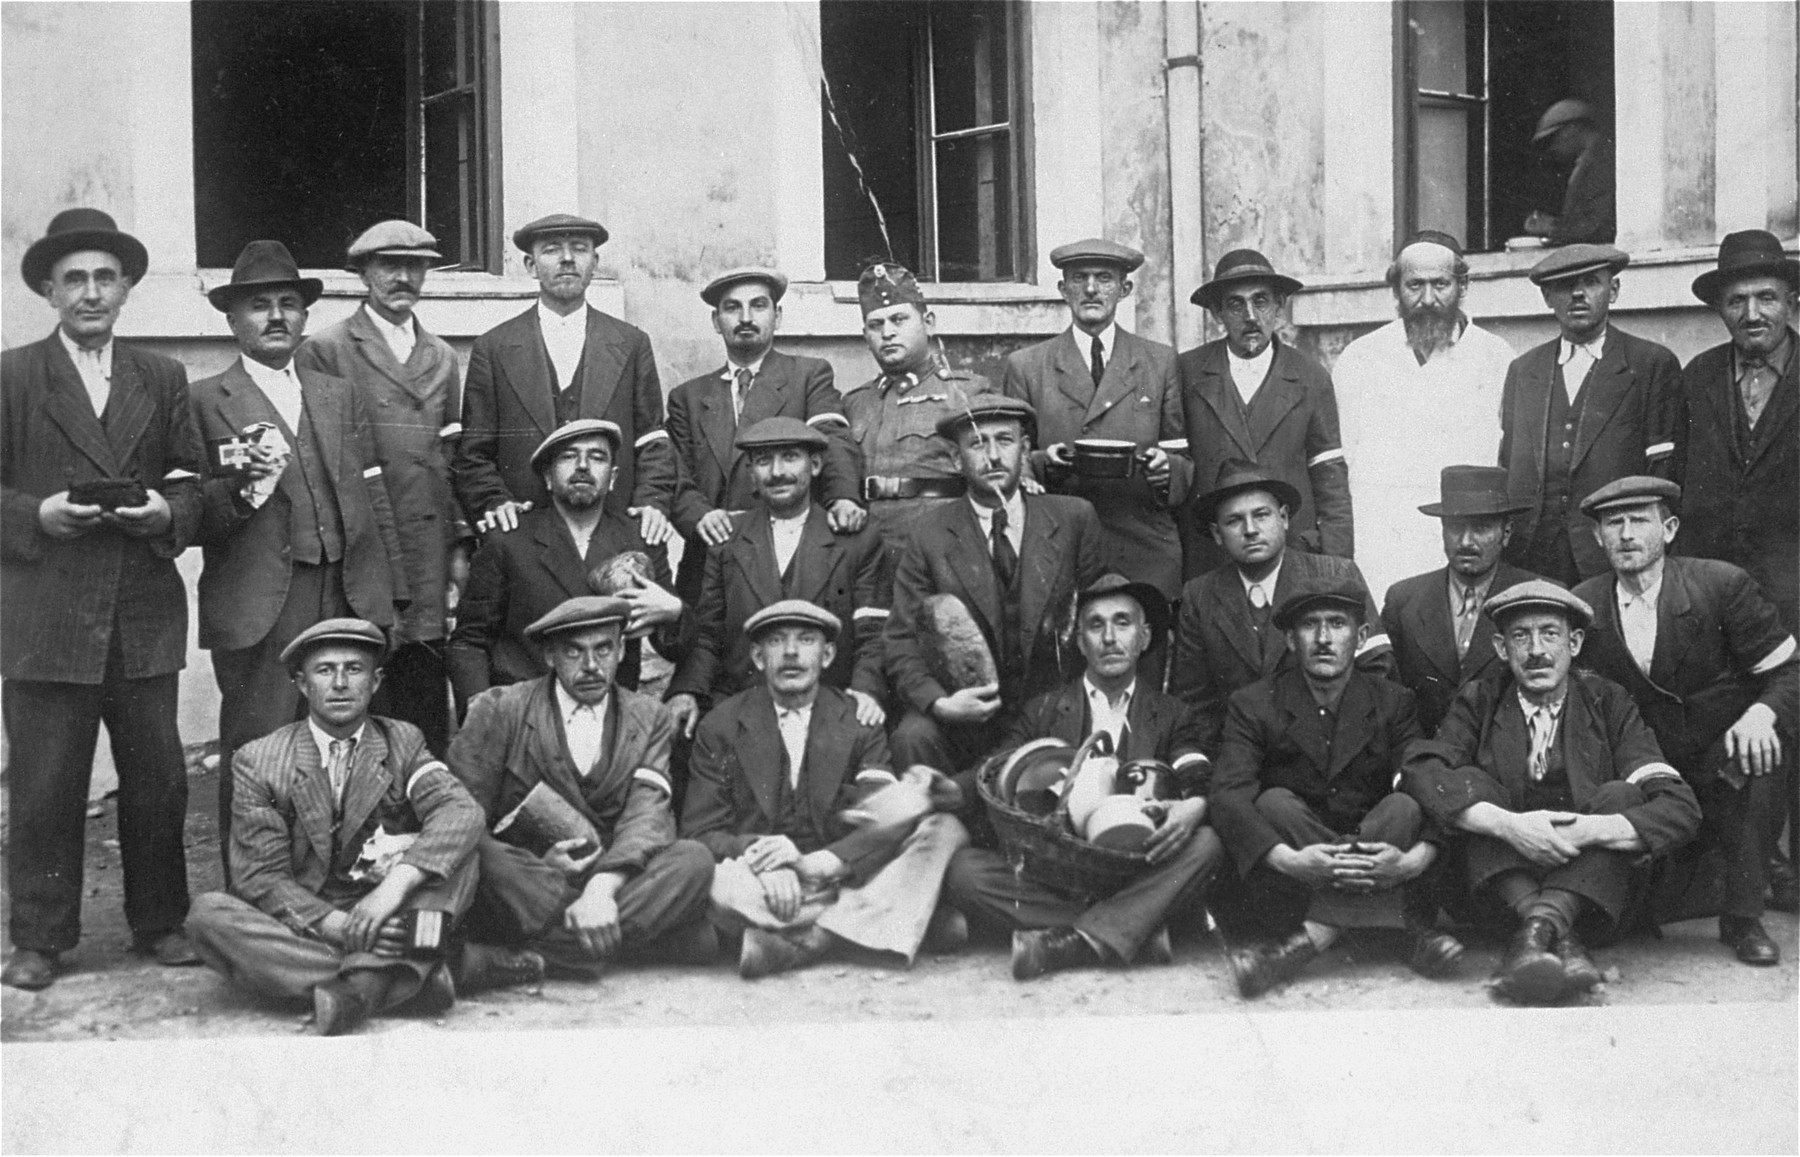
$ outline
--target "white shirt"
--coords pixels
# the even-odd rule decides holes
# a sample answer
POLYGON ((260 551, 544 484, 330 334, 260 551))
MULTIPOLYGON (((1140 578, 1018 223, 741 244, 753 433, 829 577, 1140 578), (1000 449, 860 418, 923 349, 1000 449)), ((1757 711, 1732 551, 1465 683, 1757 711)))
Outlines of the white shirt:
POLYGON ((797 787, 804 761, 813 705, 809 704, 802 708, 793 709, 776 706, 777 724, 788 759, 788 775, 790 787, 797 787))
POLYGON ((1533 781, 1540 781, 1545 777, 1549 752, 1554 745, 1567 697, 1566 692, 1552 704, 1544 705, 1534 704, 1520 692, 1518 700, 1527 724, 1529 740, 1528 773, 1533 781))
POLYGON ((302 389, 291 358, 281 369, 274 369, 245 355, 241 355, 241 361, 246 372, 271 403, 291 433, 298 437, 303 409, 302 389))
POLYGON ((102 417, 109 397, 113 363, 113 341, 110 336, 99 350, 82 349, 59 327, 55 331, 78 371, 97 418, 102 417))
POLYGON ((1084 674, 1083 685, 1086 692, 1090 722, 1089 734, 1104 730, 1112 737, 1115 753, 1122 754, 1123 733, 1127 720, 1129 709, 1136 687, 1135 677, 1121 695, 1116 707, 1110 703, 1105 692, 1096 686, 1088 675, 1084 674))
POLYGON ((1576 345, 1565 337, 1559 339, 1558 363, 1563 369, 1564 389, 1571 405, 1593 366, 1604 353, 1605 333, 1604 328, 1598 337, 1584 345, 1576 345))
POLYGON ((1261 589, 1263 600, 1261 606, 1273 607, 1275 594, 1282 565, 1285 560, 1284 556, 1276 564, 1273 570, 1260 581, 1254 582, 1248 579, 1240 568, 1238 576, 1244 588, 1246 597, 1253 607, 1259 606, 1255 591, 1261 589))
POLYGON ((810 506, 798 516, 784 519, 771 515, 771 527, 776 560, 776 575, 785 573, 798 547, 811 510, 810 506))
POLYGON ((729 361, 719 376, 727 383, 728 396, 731 400, 734 412, 734 419, 741 419, 742 409, 742 401, 737 390, 737 374, 742 370, 748 370, 751 375, 751 385, 753 389, 755 377, 760 374, 761 367, 766 358, 766 352, 763 357, 759 357, 755 362, 741 367, 729 361))
POLYGON ((1226 346, 1228 364, 1233 381, 1243 402, 1247 406, 1268 375, 1272 362, 1275 345, 1271 341, 1261 353, 1251 359, 1242 359, 1226 346))
POLYGON ((1615 583, 1621 633, 1628 650, 1641 671, 1647 675, 1652 661, 1657 635, 1657 606, 1664 575, 1664 569, 1659 562, 1654 578, 1642 594, 1632 595, 1621 582, 1615 583))
POLYGON ((400 325, 389 323, 365 303, 362 307, 364 313, 384 340, 398 362, 404 366, 416 344, 416 319, 409 314, 400 325))
MULTIPOLYGON (((1022 555, 1023 526, 1025 515, 1022 491, 1016 490, 1005 504, 1007 515, 1006 537, 1013 547, 1015 556, 1022 555)), ((991 555, 992 548, 992 536, 993 510, 976 502, 972 498, 968 500, 974 512, 981 533, 991 555)))
POLYGON ((1117 323, 1110 323, 1099 335, 1089 335, 1074 326, 1070 328, 1069 332, 1079 352, 1083 365, 1091 368, 1092 346, 1097 336, 1102 346, 1102 354, 1103 366, 1110 366, 1116 347, 1117 323))
POLYGON ((366 720, 348 740, 338 740, 322 729, 309 715, 308 724, 322 764, 331 778, 331 784, 334 800, 341 805, 357 745, 361 742, 367 727, 366 720), (332 765, 331 746, 333 742, 347 742, 351 745, 346 751, 342 766, 334 769, 332 765))
POLYGON ((556 377, 558 392, 570 389, 584 350, 587 324, 587 308, 579 308, 566 317, 556 314, 540 301, 536 307, 541 333, 556 377))
POLYGON ((610 692, 598 703, 591 705, 581 704, 564 690, 561 683, 556 682, 556 695, 559 713, 561 717, 568 751, 579 775, 586 776, 592 770, 603 750, 605 716, 610 700, 610 692))

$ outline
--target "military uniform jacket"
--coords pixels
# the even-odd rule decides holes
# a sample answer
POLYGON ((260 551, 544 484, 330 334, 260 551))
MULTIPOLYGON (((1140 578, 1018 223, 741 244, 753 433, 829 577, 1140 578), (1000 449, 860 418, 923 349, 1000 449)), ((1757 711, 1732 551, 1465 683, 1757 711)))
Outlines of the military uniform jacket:
MULTIPOLYGON (((461 435, 451 461, 457 494, 471 521, 507 501, 530 501, 538 508, 550 501, 540 475, 531 468, 531 455, 557 425, 555 377, 534 306, 477 338, 472 348, 465 383, 461 435)), ((615 466, 615 485, 605 501, 609 510, 622 515, 627 507, 649 505, 671 515, 680 474, 664 423, 663 397, 649 337, 643 331, 591 307, 587 307, 586 339, 576 383, 580 391, 578 417, 610 420, 620 426, 624 444, 615 466)))
POLYGON ((808 423, 828 439, 822 475, 815 483, 815 493, 826 506, 841 498, 860 502, 861 454, 850 438, 848 423, 830 365, 822 359, 794 356, 770 349, 746 396, 741 416, 735 416, 732 397, 735 386, 720 375, 732 367, 722 367, 678 385, 669 395, 667 427, 686 472, 673 518, 684 536, 693 536, 698 521, 713 509, 745 510, 756 500, 756 488, 745 454, 733 445, 737 434, 764 419, 782 415, 808 423))
POLYGON ((1656 737, 1664 755, 1692 783, 1711 778, 1726 761, 1724 735, 1750 705, 1761 702, 1774 711, 1786 744, 1794 743, 1796 716, 1800 711, 1800 664, 1794 640, 1774 608, 1743 569, 1710 559, 1666 558, 1657 607, 1657 635, 1648 674, 1639 669, 1620 630, 1616 575, 1596 576, 1575 589, 1597 614, 1577 661, 1627 689, 1656 737))
POLYGON ((892 383, 880 375, 848 392, 842 399, 852 438, 862 453, 864 476, 912 478, 961 478, 960 460, 953 442, 935 433, 938 419, 961 408, 970 396, 993 392, 991 383, 981 375, 960 371, 945 371, 934 365, 910 383, 905 376, 892 383))
MULTIPOLYGON (((1572 671, 1559 731, 1571 797, 1577 810, 1585 809, 1598 785, 1621 779, 1639 786, 1647 801, 1623 812, 1654 856, 1688 843, 1699 830, 1700 808, 1691 789, 1664 759, 1655 737, 1622 687, 1590 672, 1572 671)), ((1529 733, 1511 671, 1467 685, 1458 693, 1435 738, 1414 742, 1404 753, 1402 784, 1440 829, 1452 829, 1454 817, 1483 798, 1483 779, 1498 785, 1507 798, 1509 810, 1523 810, 1528 783, 1529 733)))
POLYGON ((1670 350, 1607 325, 1601 358, 1592 366, 1578 396, 1584 403, 1568 450, 1570 467, 1566 508, 1550 509, 1545 506, 1545 461, 1551 406, 1550 391, 1563 389, 1558 374, 1560 337, 1533 348, 1512 362, 1503 385, 1499 465, 1508 471, 1509 490, 1515 501, 1532 507, 1515 519, 1508 551, 1512 562, 1522 561, 1541 520, 1563 520, 1579 572, 1587 576, 1607 571, 1606 555, 1594 538, 1594 520, 1579 511, 1580 501, 1605 484, 1626 475, 1670 474, 1679 412, 1679 364, 1670 350))
MULTIPOLYGON (((1124 743, 1120 761, 1157 760, 1176 766, 1177 784, 1184 798, 1204 794, 1208 785, 1207 765, 1199 757, 1201 749, 1193 715, 1180 701, 1138 681, 1127 709, 1124 743)), ((999 749, 1012 748, 1039 738, 1053 738, 1077 747, 1093 733, 1085 681, 1079 675, 1062 686, 1033 698, 1011 722, 999 749)))
MULTIPOLYGON (((1399 681, 1416 694, 1419 726, 1426 736, 1434 734, 1458 689, 1472 680, 1482 678, 1504 666, 1490 642, 1497 629, 1485 610, 1478 613, 1466 653, 1457 657, 1454 614, 1449 601, 1448 567, 1403 580, 1388 589, 1379 624, 1392 648, 1399 681)), ((1487 591, 1491 595, 1539 576, 1500 561, 1487 591)))
MULTIPOLYGON (((299 476, 300 436, 310 437, 325 468, 324 484, 333 490, 343 523, 342 582, 353 614, 385 628, 396 624, 396 607, 410 599, 405 563, 374 439, 370 409, 350 382, 296 366, 303 397, 302 431, 283 431, 296 455, 268 500, 254 510, 241 498, 242 481, 233 475, 212 475, 209 456, 199 540, 206 560, 199 585, 199 643, 202 648, 236 650, 258 644, 272 629, 285 602, 292 573, 289 520, 293 508, 288 492, 299 476)), ((198 433, 208 443, 236 436, 256 421, 284 425, 273 405, 251 379, 238 358, 224 372, 194 384, 191 401, 198 433)))
POLYGON ((1411 691, 1392 681, 1354 669, 1335 709, 1335 724, 1314 699, 1303 672, 1294 664, 1232 694, 1210 794, 1212 821, 1242 874, 1248 874, 1282 838, 1254 805, 1258 794, 1282 787, 1297 795, 1323 822, 1341 832, 1352 830, 1375 805, 1396 789, 1400 760, 1407 746, 1420 737, 1411 691))
MULTIPOLYGON (((1198 490, 1210 489, 1226 459, 1250 460, 1294 487, 1302 497, 1300 509, 1290 512, 1289 543, 1310 552, 1349 558, 1354 554, 1354 522, 1335 391, 1330 373, 1320 364, 1278 341, 1272 341, 1273 356, 1266 379, 1245 406, 1232 377, 1225 340, 1220 339, 1181 353, 1178 364, 1186 416, 1185 434, 1198 490)), ((1230 562, 1223 549, 1206 535, 1201 545, 1204 571, 1230 562)))
POLYGON ((340 807, 335 806, 328 771, 306 720, 289 724, 236 750, 231 773, 234 778, 230 856, 234 894, 298 932, 312 928, 325 916, 373 890, 376 881, 352 879, 351 872, 367 841, 378 832, 416 835, 400 860, 441 881, 470 859, 482 830, 482 813, 460 783, 430 753, 419 730, 409 723, 370 715, 353 753, 340 807))
POLYGON ((1153 584, 1170 600, 1178 595, 1181 582, 1181 553, 1173 511, 1188 497, 1193 481, 1192 464, 1181 451, 1186 434, 1173 349, 1119 329, 1099 387, 1068 331, 1007 356, 1003 392, 1030 403, 1037 413, 1038 447, 1032 451, 1032 469, 1051 491, 1086 498, 1100 517, 1106 564, 1134 580, 1153 584), (1165 490, 1154 489, 1140 475, 1126 480, 1083 480, 1072 470, 1050 464, 1041 447, 1083 438, 1103 438, 1130 441, 1142 449, 1164 443, 1170 452, 1171 478, 1165 490))
POLYGON ((546 784, 586 817, 601 837, 603 852, 581 881, 601 872, 634 876, 675 839, 675 823, 670 810, 669 753, 673 730, 667 709, 653 698, 613 686, 606 709, 602 753, 595 765, 583 776, 570 756, 554 689, 555 675, 492 689, 476 698, 448 753, 448 764, 484 811, 488 828, 512 811, 539 782, 546 784))
POLYGON ((203 449, 192 422, 185 369, 176 361, 115 340, 107 424, 97 417, 74 363, 56 334, 0 355, 0 446, 0 587, 0 674, 7 678, 97 685, 103 682, 115 630, 126 679, 177 672, 186 663, 187 592, 173 562, 199 529, 203 449), (53 539, 41 530, 37 512, 42 500, 77 482, 127 476, 163 493, 173 520, 163 535, 140 540, 103 527, 70 540, 53 539))
POLYGON ((833 613, 843 626, 832 665, 823 672, 822 681, 838 689, 854 688, 881 699, 886 695, 881 639, 891 599, 891 573, 878 531, 867 525, 853 535, 834 535, 822 507, 811 505, 785 586, 777 568, 771 518, 767 508, 759 502, 738 518, 731 539, 708 552, 694 644, 669 684, 668 694, 692 694, 704 705, 744 690, 762 679, 751 661, 751 645, 742 628, 753 613, 784 598, 804 599, 833 613))
POLYGON ((415 345, 403 366, 370 319, 365 304, 346 319, 307 339, 294 357, 297 365, 352 382, 371 416, 376 451, 396 523, 412 601, 401 618, 400 639, 410 642, 443 639, 445 632, 449 553, 466 529, 450 482, 450 442, 460 429, 461 395, 459 364, 455 352, 443 339, 429 333, 414 317, 415 345))

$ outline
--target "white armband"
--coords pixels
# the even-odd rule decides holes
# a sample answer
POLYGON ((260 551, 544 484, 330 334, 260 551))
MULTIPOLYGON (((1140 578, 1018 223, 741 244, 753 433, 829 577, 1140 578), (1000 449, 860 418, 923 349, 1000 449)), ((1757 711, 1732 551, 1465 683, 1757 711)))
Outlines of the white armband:
POLYGON ((1334 448, 1317 454, 1308 460, 1307 465, 1308 469, 1335 461, 1343 461, 1345 457, 1344 451, 1340 448, 1334 448))

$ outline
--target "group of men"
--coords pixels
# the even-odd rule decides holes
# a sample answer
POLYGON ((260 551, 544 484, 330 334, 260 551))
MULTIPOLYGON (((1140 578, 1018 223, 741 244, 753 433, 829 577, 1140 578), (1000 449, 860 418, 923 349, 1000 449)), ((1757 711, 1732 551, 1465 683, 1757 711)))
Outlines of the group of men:
POLYGON ((1509 937, 1499 988, 1522 1003, 1550 1003, 1599 981, 1587 948, 1706 898, 1723 940, 1748 964, 1780 959, 1760 919, 1767 900, 1793 905, 1793 874, 1776 850, 1792 792, 1800 665, 1794 641, 1800 513, 1795 263, 1766 232, 1732 233, 1694 288, 1732 335, 1688 364, 1609 323, 1627 255, 1594 243, 1557 248, 1532 270, 1561 336, 1518 357, 1463 312, 1469 269, 1455 238, 1422 232, 1399 249, 1389 275, 1399 318, 1347 347, 1332 373, 1281 338, 1296 281, 1249 248, 1228 252, 1194 295, 1225 336, 1180 355, 1117 324, 1143 254, 1099 238, 1053 250, 1071 328, 1008 356, 1002 386, 946 364, 925 293, 900 265, 872 262, 857 285, 874 378, 841 393, 826 362, 774 350, 787 278, 761 266, 725 271, 702 290, 726 363, 663 394, 648 336, 586 303, 607 230, 575 215, 542 217, 514 233, 539 301, 475 341, 467 366, 415 316, 436 242, 407 221, 374 225, 346 253, 369 292, 350 319, 305 339, 306 312, 323 290, 276 241, 253 241, 209 299, 227 320, 242 356, 191 388, 179 363, 113 339, 113 325, 148 255, 103 212, 70 209, 27 251, 22 274, 59 314, 55 334, 4 355, 4 670, 11 767, 9 986, 43 988, 79 937, 83 814, 98 724, 106 721, 118 764, 127 915, 137 947, 170 967, 203 961, 255 992, 311 1002, 319 1032, 342 1033, 388 1007, 444 1009, 461 993, 555 975, 593 978, 618 959, 705 964, 730 945, 746 978, 802 966, 845 944, 903 959, 959 947, 974 927, 1011 934, 1013 975, 1171 958, 1169 924, 1210 910, 1245 997, 1289 980, 1349 928, 1393 928, 1419 974, 1454 972, 1464 947, 1444 922, 1498 921, 1509 937), (990 823, 974 772, 993 755, 1038 738, 1078 744, 1102 731, 1122 760, 1167 765, 1140 872, 1104 894, 1051 886, 1019 870, 990 823), (221 691, 219 820, 227 890, 189 900, 182 837, 187 792, 174 700, 186 635, 186 594, 172 559, 201 545, 200 632, 221 691), (674 667, 663 698, 641 692, 646 647, 674 667))

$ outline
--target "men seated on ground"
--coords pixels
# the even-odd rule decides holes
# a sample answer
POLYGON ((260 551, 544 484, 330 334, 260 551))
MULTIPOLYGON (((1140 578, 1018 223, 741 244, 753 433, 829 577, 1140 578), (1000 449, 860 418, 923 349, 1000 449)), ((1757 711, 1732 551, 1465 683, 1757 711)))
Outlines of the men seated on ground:
POLYGON ((1702 809, 1701 839, 1680 858, 1717 846, 1724 861, 1718 936, 1748 965, 1775 965, 1780 951, 1762 927, 1766 855, 1762 840, 1772 818, 1784 752, 1782 733, 1793 736, 1800 692, 1800 665, 1795 642, 1776 610, 1745 570, 1710 559, 1664 557, 1680 525, 1672 511, 1682 495, 1678 484, 1653 477, 1632 475, 1599 488, 1583 502, 1582 512, 1596 521, 1595 535, 1606 552, 1613 573, 1588 580, 1574 591, 1596 610, 1581 662, 1629 691, 1665 756, 1695 791, 1702 809))
POLYGON ((753 643, 742 628, 754 613, 780 600, 797 599, 820 606, 852 625, 853 633, 822 675, 826 684, 850 692, 861 723, 878 726, 884 722, 885 681, 881 668, 881 635, 891 599, 888 565, 878 530, 865 526, 852 533, 834 534, 827 510, 812 501, 813 481, 823 467, 830 440, 811 425, 790 416, 761 419, 735 439, 761 500, 737 516, 727 538, 707 551, 695 642, 669 684, 668 700, 676 727, 691 738, 704 709, 763 681, 753 662, 753 643))
POLYGON ((537 678, 543 673, 540 651, 526 636, 526 628, 567 599, 590 594, 589 574, 623 552, 643 552, 650 561, 650 581, 612 592, 632 604, 618 680, 626 688, 636 690, 641 664, 639 636, 649 633, 664 658, 680 658, 683 606, 674 594, 665 545, 650 546, 641 535, 639 520, 605 507, 621 451, 620 427, 603 419, 579 419, 562 425, 540 443, 531 461, 550 494, 550 504, 518 515, 515 531, 489 533, 474 557, 449 648, 450 677, 459 707, 489 688, 537 678))
POLYGON ((1547 580, 1531 580, 1490 597, 1485 608, 1498 627, 1492 643, 1508 664, 1508 674, 1464 686, 1433 740, 1420 740, 1409 749, 1403 765, 1404 786, 1438 826, 1463 832, 1468 887, 1507 908, 1518 922, 1498 972, 1499 992, 1522 1004, 1550 1004, 1601 979, 1583 941, 1620 931, 1635 858, 1664 855, 1692 840, 1702 817, 1693 791, 1667 761, 1625 690, 1599 675, 1569 672, 1594 615, 1586 602, 1547 580))
POLYGON ((1204 765, 1185 706, 1137 678, 1138 659, 1166 630, 1166 613, 1159 589, 1109 573, 1082 591, 1076 609, 1077 640, 1087 668, 1081 677, 1031 700, 1008 730, 1002 748, 1049 736, 1075 746, 1099 730, 1110 734, 1120 761, 1159 760, 1175 767, 1181 799, 1167 803, 1145 850, 1153 868, 1113 895, 1091 905, 1016 873, 1000 852, 964 847, 952 860, 946 886, 950 903, 980 924, 1012 932, 1012 975, 1021 981, 1058 969, 1130 963, 1142 957, 1168 962, 1172 957, 1165 920, 1198 896, 1224 854, 1217 835, 1206 825, 1204 765))
MULTIPOLYGON (((1075 594, 1102 574, 1099 527, 1093 509, 1084 499, 1020 491, 1021 468, 1035 438, 1035 415, 1029 404, 1001 395, 979 395, 938 423, 937 432, 955 443, 968 496, 923 512, 914 523, 895 571, 893 607, 883 638, 888 679, 908 709, 891 736, 896 762, 902 767, 921 764, 955 774, 978 763, 1032 695, 1059 685, 1065 676, 1059 636, 1075 594), (958 597, 978 625, 999 673, 997 682, 958 688, 943 685, 921 632, 924 600, 940 593, 958 597)), ((965 802, 978 809, 971 784, 965 786, 965 802)))
POLYGON ((1440 976, 1453 969, 1464 948, 1452 936, 1433 930, 1437 897, 1420 879, 1438 858, 1436 845, 1420 838, 1423 818, 1418 802, 1395 789, 1395 774, 1406 745, 1419 737, 1412 694, 1398 683, 1355 669, 1353 656, 1367 634, 1366 593, 1358 583, 1300 590, 1284 600, 1273 614, 1272 625, 1285 634, 1295 661, 1232 695, 1212 786, 1213 820, 1240 873, 1247 917, 1272 939, 1227 955, 1240 994, 1251 998, 1293 977, 1349 927, 1404 927, 1409 931, 1408 965, 1424 976, 1440 976))
POLYGON ((368 1015, 410 1002, 420 1011, 441 1012, 462 992, 543 978, 543 960, 531 954, 452 946, 453 927, 470 902, 475 882, 475 847, 482 825, 481 810, 443 764, 431 757, 421 732, 410 723, 368 715, 386 645, 382 629, 362 619, 327 619, 300 633, 281 653, 308 708, 308 717, 238 748, 230 772, 236 781, 231 842, 232 892, 199 895, 187 919, 187 933, 204 961, 238 986, 270 997, 312 1001, 315 1031, 327 1036, 353 1031, 368 1015))
POLYGON ((1481 608, 1488 596, 1536 576, 1502 561, 1502 552, 1510 537, 1509 517, 1525 508, 1508 496, 1506 470, 1497 467, 1449 466, 1440 473, 1441 501, 1419 507, 1422 513, 1440 520, 1446 567, 1396 582, 1387 592, 1380 621, 1393 649, 1399 680, 1417 695, 1418 722, 1423 735, 1433 735, 1460 687, 1504 666, 1489 644, 1494 629, 1481 608))
POLYGON ((623 953, 689 963, 711 963, 717 942, 704 918, 712 860, 704 846, 676 839, 668 769, 672 725, 665 705, 615 684, 633 604, 622 598, 587 596, 567 599, 525 630, 550 672, 527 682, 492 689, 474 699, 447 761, 486 814, 477 849, 481 876, 467 924, 471 940, 529 947, 542 955, 552 975, 592 980, 623 953))
MULTIPOLYGON (((1298 590, 1350 583, 1367 590, 1359 568, 1348 559, 1287 549, 1290 516, 1302 500, 1296 490, 1271 472, 1243 459, 1226 460, 1213 489, 1197 499, 1197 517, 1232 561, 1190 581, 1183 588, 1169 690, 1195 711, 1202 749, 1210 756, 1217 750, 1230 694, 1273 672, 1287 649, 1286 635, 1270 623, 1271 611, 1298 590)), ((1384 635, 1370 635, 1357 654, 1359 664, 1382 675, 1391 672, 1393 661, 1384 635)), ((1375 621, 1373 599, 1367 601, 1364 622, 1375 621)))
POLYGON ((711 892, 713 921, 742 936, 738 970, 746 980, 799 967, 819 959, 840 941, 912 960, 927 936, 946 867, 969 836, 952 815, 930 815, 924 775, 897 786, 881 727, 860 721, 851 696, 820 682, 832 662, 842 623, 831 612, 801 600, 781 600, 752 615, 743 627, 761 683, 724 701, 701 721, 690 764, 690 785, 682 819, 682 836, 705 845, 717 862, 711 892), (897 791, 911 787, 917 806, 890 823, 879 819, 857 828, 845 813, 884 788, 897 791))

